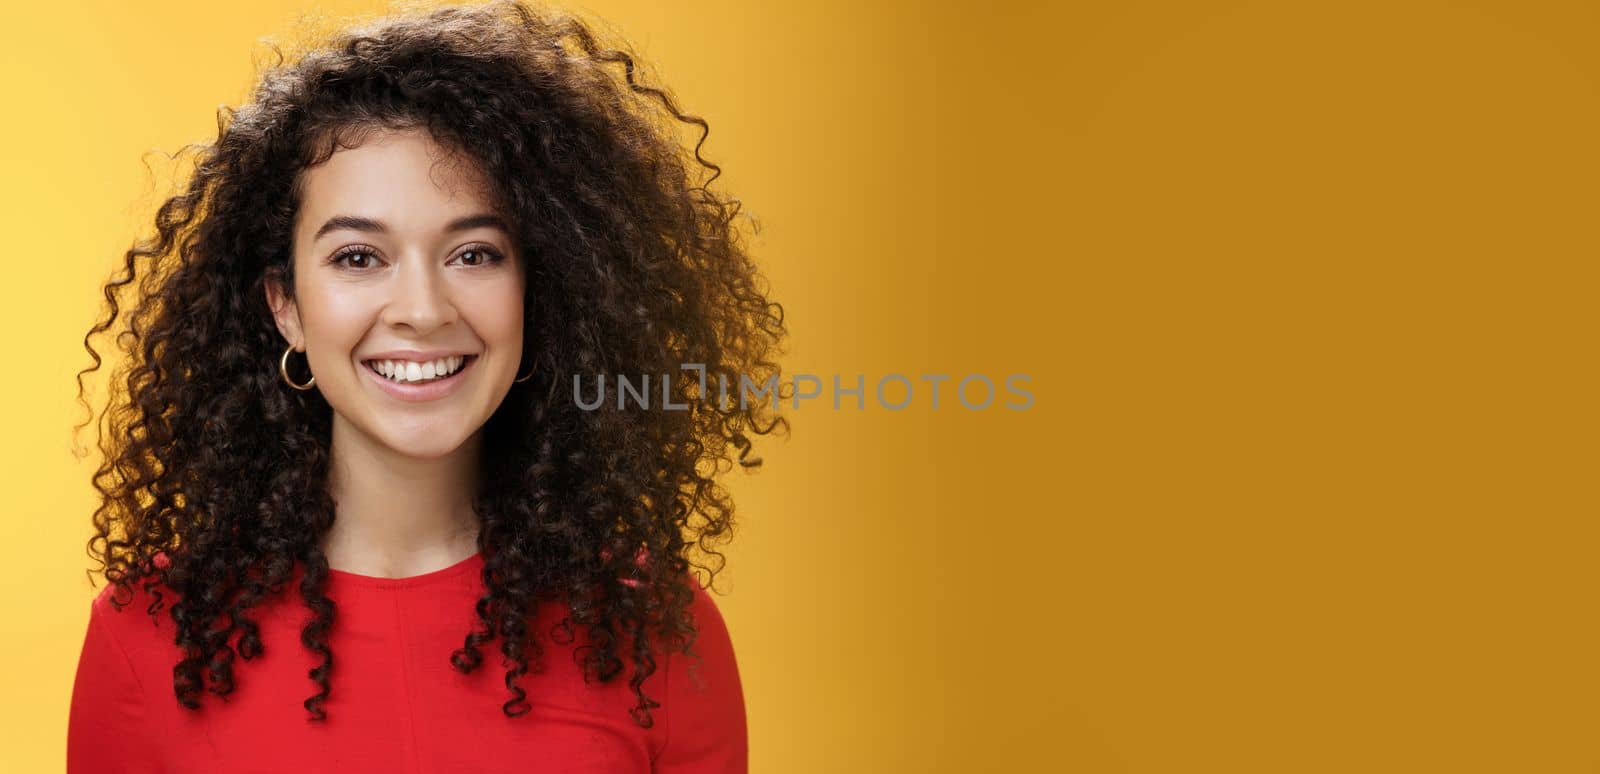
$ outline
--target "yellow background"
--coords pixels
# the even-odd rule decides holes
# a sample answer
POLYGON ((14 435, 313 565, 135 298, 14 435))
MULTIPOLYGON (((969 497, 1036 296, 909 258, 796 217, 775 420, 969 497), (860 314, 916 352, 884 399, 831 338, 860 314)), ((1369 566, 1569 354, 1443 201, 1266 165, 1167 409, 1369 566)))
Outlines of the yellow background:
MULTIPOLYGON (((759 444, 767 470, 730 479, 743 523, 716 588, 741 661, 754 772, 1017 771, 1128 772, 1600 772, 1600 617, 1597 613, 1596 206, 1600 193, 1600 12, 1587 3, 1477 2, 950 3, 725 2, 600 2, 564 6, 603 18, 641 49, 665 84, 713 127, 705 152, 765 229, 753 242, 793 329, 786 370, 823 375, 1031 375, 1032 409, 967 411, 945 394, 937 411, 921 391, 910 409, 833 410, 830 390, 791 414, 793 438, 759 444)), ((0 771, 60 771, 71 682, 92 592, 84 575, 92 467, 70 456, 76 371, 89 363, 80 340, 98 312, 99 286, 165 193, 160 153, 215 136, 216 108, 244 97, 264 36, 291 33, 297 13, 381 11, 379 2, 47 2, 13 7, 0 27, 6 268, 0 317, 7 347, 0 616, 0 771)))

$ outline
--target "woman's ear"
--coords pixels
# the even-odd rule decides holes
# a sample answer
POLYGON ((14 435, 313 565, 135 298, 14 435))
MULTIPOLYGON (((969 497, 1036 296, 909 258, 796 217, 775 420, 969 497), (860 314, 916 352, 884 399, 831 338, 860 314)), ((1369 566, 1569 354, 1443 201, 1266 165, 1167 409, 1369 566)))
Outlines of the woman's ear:
POLYGON ((268 303, 280 333, 288 343, 297 349, 303 348, 303 339, 297 305, 287 292, 280 271, 269 271, 264 284, 268 303))

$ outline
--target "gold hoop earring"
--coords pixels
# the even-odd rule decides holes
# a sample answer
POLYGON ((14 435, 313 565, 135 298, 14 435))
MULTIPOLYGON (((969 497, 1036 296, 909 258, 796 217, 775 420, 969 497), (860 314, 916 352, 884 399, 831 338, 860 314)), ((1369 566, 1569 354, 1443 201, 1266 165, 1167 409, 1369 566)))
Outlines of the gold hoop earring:
POLYGON ((531 379, 534 374, 537 371, 538 363, 536 359, 533 366, 530 370, 527 375, 514 379, 514 383, 521 383, 531 379))
POLYGON ((314 374, 308 382, 303 385, 293 382, 288 372, 287 367, 288 359, 290 355, 294 350, 294 345, 290 344, 283 354, 280 360, 280 373, 284 381, 294 389, 303 391, 312 389, 315 384, 314 374))

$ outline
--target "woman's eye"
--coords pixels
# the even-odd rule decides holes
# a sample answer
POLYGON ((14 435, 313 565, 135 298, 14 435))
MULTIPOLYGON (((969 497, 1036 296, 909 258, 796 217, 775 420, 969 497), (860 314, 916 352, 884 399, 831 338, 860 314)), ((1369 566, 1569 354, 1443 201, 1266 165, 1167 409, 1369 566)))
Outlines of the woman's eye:
MULTIPOLYGON (((343 265, 351 269, 362 270, 373 267, 378 260, 374 252, 364 248, 350 248, 337 253, 330 261, 337 265, 343 265)), ((460 252, 459 259, 468 266, 478 266, 495 263, 502 261, 502 256, 496 251, 485 248, 474 247, 460 252)))
POLYGON ((336 264, 343 263, 348 266, 359 269, 370 268, 371 263, 375 256, 371 252, 366 250, 357 249, 344 251, 336 255, 332 261, 336 264))
POLYGON ((475 266, 493 262, 499 260, 498 254, 484 248, 470 248, 460 254, 464 263, 475 266))

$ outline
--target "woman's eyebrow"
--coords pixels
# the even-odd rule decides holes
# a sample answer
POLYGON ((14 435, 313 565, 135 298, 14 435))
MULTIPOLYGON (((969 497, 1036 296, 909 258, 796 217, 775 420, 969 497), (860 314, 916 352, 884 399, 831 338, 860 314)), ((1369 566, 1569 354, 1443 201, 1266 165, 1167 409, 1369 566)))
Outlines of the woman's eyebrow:
MULTIPOLYGON (((317 241, 330 232, 340 230, 350 230, 377 233, 388 233, 389 229, 382 221, 356 216, 338 215, 330 218, 319 228, 312 240, 317 241)), ((448 224, 445 229, 448 233, 484 227, 491 227, 509 233, 509 229, 501 217, 491 214, 476 214, 462 217, 448 224)))

